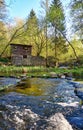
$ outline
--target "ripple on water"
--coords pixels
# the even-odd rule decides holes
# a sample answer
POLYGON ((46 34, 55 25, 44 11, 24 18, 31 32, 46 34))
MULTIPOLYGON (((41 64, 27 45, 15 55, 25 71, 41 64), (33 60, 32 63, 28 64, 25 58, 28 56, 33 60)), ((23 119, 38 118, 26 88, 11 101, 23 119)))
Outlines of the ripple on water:
MULTIPOLYGON (((7 130, 9 130, 9 128, 19 129, 21 130, 25 130, 25 128, 29 129, 31 128, 32 130, 32 126, 36 127, 35 124, 37 124, 38 121, 43 119, 43 121, 41 122, 45 123, 47 118, 58 112, 60 112, 64 114, 65 115, 69 115, 74 112, 75 112, 75 107, 77 110, 76 106, 70 105, 63 105, 64 103, 67 104, 71 104, 79 101, 78 97, 75 96, 74 92, 74 88, 72 84, 70 84, 64 80, 56 79, 44 79, 38 78, 40 79, 34 78, 30 79, 30 78, 26 80, 28 81, 22 81, 22 84, 20 84, 14 87, 10 87, 8 88, 4 91, 4 95, 0 97, 0 112, 2 116, 0 118, 0 128, 1 126, 5 129, 7 126, 7 130), (2 121, 3 119, 3 123, 2 121)), ((16 82, 15 82, 16 84, 18 83, 16 82)))

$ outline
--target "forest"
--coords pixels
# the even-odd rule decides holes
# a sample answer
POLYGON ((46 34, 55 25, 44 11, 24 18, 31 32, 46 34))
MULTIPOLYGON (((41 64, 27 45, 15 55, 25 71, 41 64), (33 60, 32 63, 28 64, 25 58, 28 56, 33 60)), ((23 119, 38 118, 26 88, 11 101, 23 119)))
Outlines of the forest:
MULTIPOLYGON (((68 65, 72 66, 73 65, 77 65, 82 66, 83 64, 83 8, 83 4, 82 0, 70 0, 70 3, 66 6, 64 7, 63 1, 57 0, 52 0, 50 3, 50 0, 41 0, 40 5, 41 7, 38 15, 37 16, 34 10, 35 9, 31 9, 28 16, 27 15, 26 19, 22 19, 18 18, 14 20, 11 19, 10 16, 8 9, 9 9, 11 5, 7 5, 5 1, 6 0, 0 0, 0 63, 3 61, 9 61, 11 57, 11 52, 10 45, 11 43, 27 45, 32 45, 33 49, 32 50, 32 55, 35 56, 44 57, 46 60, 46 66, 48 66, 48 62, 54 62, 55 66, 64 65, 68 65), (69 15, 66 13, 67 8, 70 10, 69 15), (67 26, 67 25, 69 24, 69 30, 67 26)), ((11 2, 11 4, 15 4, 13 3, 11 2)))

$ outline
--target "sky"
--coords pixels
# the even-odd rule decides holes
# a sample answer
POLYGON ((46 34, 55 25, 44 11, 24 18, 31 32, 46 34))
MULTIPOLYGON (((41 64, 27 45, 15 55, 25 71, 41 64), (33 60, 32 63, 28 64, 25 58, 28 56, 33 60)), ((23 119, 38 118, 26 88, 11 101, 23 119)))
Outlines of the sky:
MULTIPOLYGON (((38 16, 38 14, 41 9, 41 1, 43 0, 5 0, 9 6, 9 14, 13 19, 15 17, 16 19, 16 17, 24 19, 25 18, 28 16, 32 8, 36 13, 38 16)), ((69 0, 61 0, 64 6, 68 6, 66 5, 71 1, 69 0)), ((48 0, 50 1, 52 0, 48 0)))
MULTIPOLYGON (((9 6, 9 14, 12 19, 17 19, 15 18, 22 19, 26 19, 30 13, 30 12, 32 8, 35 12, 37 16, 38 16, 41 9, 41 1, 43 0, 5 0, 9 6)), ((70 22, 71 24, 71 20, 69 16, 69 11, 68 7, 67 7, 70 1, 71 0, 61 0, 65 9, 66 19, 66 24, 68 32, 68 36, 69 36, 71 32, 70 28, 71 28, 70 24, 71 26, 70 22)), ((48 0, 50 1, 52 0, 48 0)))
POLYGON ((5 0, 9 6, 9 14, 12 18, 16 18, 16 17, 24 19, 25 18, 28 16, 31 10, 32 9, 36 12, 37 16, 40 9, 40 1, 42 0, 5 0))

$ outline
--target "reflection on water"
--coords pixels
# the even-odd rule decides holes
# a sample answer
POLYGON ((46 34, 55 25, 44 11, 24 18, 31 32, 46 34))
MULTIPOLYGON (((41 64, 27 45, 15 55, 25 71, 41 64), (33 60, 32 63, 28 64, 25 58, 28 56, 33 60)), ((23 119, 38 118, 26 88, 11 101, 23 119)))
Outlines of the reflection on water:
MULTIPOLYGON (((3 93, 5 94, 13 92, 28 96, 38 96, 39 99, 41 97, 42 100, 44 100, 52 102, 73 102, 75 100, 74 95, 74 90, 73 86, 71 87, 65 80, 57 79, 53 78, 55 79, 50 78, 46 79, 42 78, 28 78, 25 80, 21 80, 18 84, 18 79, 10 78, 1 78, 1 82, 4 82, 1 84, 4 84, 4 83, 8 85, 9 83, 10 85, 9 87, 5 87, 4 91, 3 93), (12 84, 14 85, 11 85, 12 84)), ((0 85, 2 86, 4 85, 0 85)))
POLYGON ((16 85, 16 87, 11 87, 11 90, 10 88, 5 90, 7 91, 5 92, 15 92, 28 95, 29 96, 36 96, 49 95, 60 82, 61 81, 57 80, 56 81, 55 83, 52 78, 50 81, 50 79, 46 79, 36 78, 27 78, 26 80, 22 80, 19 84, 16 85))

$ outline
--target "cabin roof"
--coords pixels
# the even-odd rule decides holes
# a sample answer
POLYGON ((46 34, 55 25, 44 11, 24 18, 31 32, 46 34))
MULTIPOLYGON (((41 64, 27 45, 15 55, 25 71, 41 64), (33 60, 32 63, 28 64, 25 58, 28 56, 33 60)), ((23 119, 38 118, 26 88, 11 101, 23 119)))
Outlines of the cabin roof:
POLYGON ((20 46, 31 47, 32 47, 32 45, 28 45, 22 44, 16 44, 12 43, 9 45, 13 46, 12 45, 20 46))

